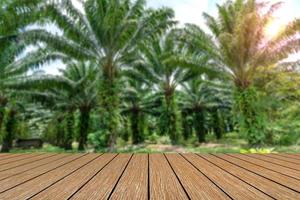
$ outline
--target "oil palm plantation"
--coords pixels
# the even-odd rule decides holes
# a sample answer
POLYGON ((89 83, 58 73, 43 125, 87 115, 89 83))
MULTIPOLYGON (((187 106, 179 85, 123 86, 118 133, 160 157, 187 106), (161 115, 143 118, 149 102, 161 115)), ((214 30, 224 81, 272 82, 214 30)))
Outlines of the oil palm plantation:
MULTIPOLYGON (((33 23, 38 17, 37 5, 42 1, 36 0, 28 0, 24 1, 0 1, 0 42, 1 43, 0 48, 0 133, 2 128, 5 115, 5 111, 7 111, 8 117, 12 118, 16 112, 14 106, 10 105, 12 101, 13 86, 26 79, 26 72, 39 66, 45 62, 57 58, 57 55, 46 53, 43 49, 39 49, 30 53, 25 56, 22 54, 26 48, 23 40, 19 36, 27 26, 33 23), (13 108, 8 110, 7 108, 13 108)), ((13 134, 10 130, 14 130, 11 128, 4 128, 3 141, 2 151, 9 151, 12 144, 13 134)))
POLYGON ((154 116, 159 114, 158 108, 160 104, 160 99, 152 92, 152 88, 144 84, 137 80, 128 78, 127 81, 127 85, 125 90, 121 98, 123 103, 122 106, 122 114, 129 117, 130 121, 132 138, 132 144, 138 144, 144 141, 145 135, 146 124, 147 116, 151 115, 154 116))
POLYGON ((68 56, 73 59, 80 60, 88 60, 96 63, 99 68, 103 73, 100 86, 100 105, 102 116, 102 121, 104 131, 109 137, 109 144, 111 152, 114 148, 117 135, 117 128, 119 125, 119 115, 120 109, 119 104, 119 70, 131 62, 131 56, 134 51, 137 44, 138 43, 153 33, 158 32, 172 24, 170 20, 173 16, 173 11, 169 9, 164 9, 154 10, 146 9, 145 0, 130 1, 128 0, 89 0, 85 1, 81 1, 83 10, 79 10, 73 5, 71 1, 60 1, 57 3, 51 4, 46 7, 44 13, 45 17, 58 26, 62 30, 63 35, 53 34, 42 29, 35 29, 27 32, 24 36, 30 44, 36 44, 40 42, 45 43, 55 51, 68 56))
POLYGON ((203 57, 197 56, 197 63, 195 59, 191 59, 192 55, 183 47, 176 37, 179 30, 175 29, 170 31, 169 31, 162 35, 159 34, 155 37, 148 41, 145 41, 139 48, 140 59, 135 62, 130 76, 136 79, 144 82, 149 85, 153 85, 154 90, 162 99, 160 122, 161 123, 160 128, 161 134, 168 134, 173 144, 177 143, 180 135, 179 114, 176 97, 176 91, 180 84, 196 76, 198 71, 210 71, 206 68, 201 66, 200 59, 203 65, 207 60, 203 57))
POLYGON ((300 49, 300 41, 299 37, 295 37, 300 24, 298 19, 292 22, 280 33, 274 37, 269 37, 266 33, 265 29, 272 19, 274 13, 281 3, 274 4, 262 3, 255 0, 236 0, 232 1, 227 1, 221 5, 217 5, 218 9, 218 17, 214 17, 204 13, 207 25, 213 36, 209 36, 200 29, 192 25, 185 30, 190 37, 187 42, 193 50, 200 52, 205 52, 215 59, 221 69, 232 79, 236 86, 235 93, 235 104, 240 124, 240 131, 246 134, 250 145, 258 145, 263 143, 264 137, 264 128, 262 116, 254 104, 258 101, 258 96, 255 87, 253 87, 253 80, 256 75, 259 68, 272 65, 288 57, 290 53, 293 53, 300 49))
MULTIPOLYGON (((189 117, 191 118, 193 126, 188 128, 189 132, 194 129, 199 142, 205 142, 205 137, 209 130, 210 118, 214 120, 219 120, 215 118, 215 114, 217 114, 219 109, 226 109, 230 111, 231 105, 231 99, 232 97, 228 88, 224 86, 224 82, 220 82, 220 80, 210 80, 207 76, 203 75, 194 79, 190 80, 182 84, 182 89, 180 95, 180 106, 186 118, 189 117)), ((191 132, 187 134, 187 135, 191 135, 191 132)), ((214 127, 218 128, 218 125, 214 127)))
POLYGON ((62 146, 69 151, 72 147, 72 143, 75 137, 75 121, 74 115, 77 110, 79 111, 79 150, 84 150, 87 143, 87 138, 89 127, 90 114, 93 108, 95 108, 97 104, 97 89, 99 74, 96 65, 88 62, 74 63, 73 62, 68 65, 66 69, 61 70, 61 76, 43 75, 38 76, 34 75, 30 79, 28 76, 26 83, 21 84, 18 89, 23 89, 23 94, 28 94, 36 101, 42 102, 45 106, 50 108, 54 111, 58 112, 61 117, 56 118, 65 122, 65 134, 58 134, 63 138, 62 146))

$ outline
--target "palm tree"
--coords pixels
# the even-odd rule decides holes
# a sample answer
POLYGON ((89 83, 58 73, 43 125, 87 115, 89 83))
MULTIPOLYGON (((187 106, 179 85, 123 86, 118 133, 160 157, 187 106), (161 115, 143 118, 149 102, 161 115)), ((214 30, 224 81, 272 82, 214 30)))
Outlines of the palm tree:
POLYGON ((157 10, 146 9, 145 0, 138 0, 134 1, 126 0, 88 0, 82 2, 83 11, 78 10, 70 1, 59 1, 58 3, 47 5, 45 12, 45 16, 58 26, 63 31, 63 35, 53 34, 42 29, 35 29, 27 32, 24 36, 31 44, 36 44, 42 42, 53 48, 54 50, 77 60, 88 60, 96 63, 103 72, 100 87, 100 105, 105 132, 109 134, 110 139, 109 144, 111 152, 114 148, 117 135, 117 129, 119 122, 119 70, 130 62, 131 55, 135 50, 135 46, 146 37, 149 37, 152 33, 159 32, 170 24, 170 20, 173 16, 173 11, 165 8, 157 10))
POLYGON ((265 29, 272 19, 273 14, 280 5, 280 3, 274 4, 260 3, 255 0, 237 0, 233 1, 227 1, 222 5, 217 5, 218 9, 218 17, 216 18, 205 13, 204 14, 207 24, 214 37, 210 37, 201 30, 195 26, 187 28, 187 35, 189 35, 187 42, 193 50, 203 53, 203 51, 211 56, 228 75, 234 82, 236 87, 235 102, 240 119, 240 131, 245 132, 250 144, 255 145, 263 143, 263 136, 264 128, 261 122, 261 114, 256 108, 254 104, 258 99, 257 93, 253 85, 253 80, 259 68, 273 65, 287 57, 289 54, 299 50, 300 37, 294 37, 300 26, 300 20, 296 20, 289 25, 280 33, 276 36, 271 38, 267 36, 265 29))
POLYGON ((176 38, 177 32, 179 30, 172 30, 163 35, 158 35, 140 46, 140 58, 135 63, 130 75, 132 78, 143 81, 149 85, 154 85, 155 92, 162 97, 162 103, 160 123, 161 134, 165 134, 169 135, 172 142, 177 144, 179 137, 179 120, 178 122, 179 115, 175 95, 177 87, 182 83, 192 78, 196 75, 196 70, 193 70, 195 66, 201 65, 198 63, 189 61, 190 56, 187 50, 182 47, 176 38))
MULTIPOLYGON (((220 80, 209 80, 207 76, 203 74, 198 78, 192 79, 182 84, 182 89, 180 95, 180 103, 183 114, 184 112, 187 118, 189 115, 192 119, 194 128, 199 142, 205 142, 205 137, 209 130, 208 126, 209 122, 208 115, 212 115, 214 121, 219 109, 225 109, 230 110, 231 100, 231 94, 225 86, 224 82, 220 82, 220 80)), ((219 133, 218 130, 214 132, 219 133)))
MULTIPOLYGON (((0 133, 2 128, 6 107, 8 107, 11 101, 13 91, 12 86, 24 80, 26 76, 26 72, 31 69, 38 67, 45 62, 58 58, 57 55, 48 53, 43 49, 39 48, 38 50, 31 52, 25 56, 21 56, 26 47, 23 41, 18 36, 23 33, 23 29, 34 22, 38 15, 38 10, 36 6, 42 1, 38 0, 32 0, 20 1, 15 0, 11 1, 0 1, 0 43, 1 41, 0 50, 0 133)), ((3 137, 3 144, 2 151, 9 151, 12 144, 13 134, 10 130, 14 129, 6 127, 5 133, 3 137)), ((9 109, 7 115, 11 120, 16 115, 15 109, 9 109)))
POLYGON ((123 103, 122 106, 122 114, 129 116, 130 120, 131 129, 132 137, 132 144, 138 144, 144 141, 145 131, 145 126, 147 115, 156 115, 159 113, 158 108, 160 101, 158 97, 151 92, 152 88, 148 86, 137 80, 128 78, 126 82, 127 85, 121 99, 123 103))
POLYGON ((14 138, 15 138, 15 134, 16 128, 18 111, 15 105, 11 105, 7 110, 6 115, 5 130, 3 130, 4 134, 3 141, 2 145, 1 152, 9 152, 12 147, 14 138))
POLYGON ((44 105, 61 112, 65 119, 66 125, 64 147, 69 150, 71 146, 74 136, 74 114, 77 109, 80 113, 79 118, 79 150, 83 150, 86 145, 89 126, 90 111, 97 106, 97 83, 99 75, 98 70, 95 64, 88 62, 75 63, 71 62, 65 70, 60 70, 61 74, 60 76, 44 75, 33 75, 30 80, 29 76, 26 82, 19 86, 17 89, 22 89, 24 90, 30 88, 31 91, 22 94, 28 94, 36 100, 44 103, 44 105))

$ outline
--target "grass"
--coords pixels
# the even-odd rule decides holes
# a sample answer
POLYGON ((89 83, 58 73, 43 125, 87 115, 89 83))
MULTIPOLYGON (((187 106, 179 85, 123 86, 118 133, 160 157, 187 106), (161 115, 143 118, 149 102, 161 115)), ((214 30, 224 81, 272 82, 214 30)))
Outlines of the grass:
MULTIPOLYGON (((239 138, 238 134, 234 133, 226 134, 222 140, 216 140, 213 135, 208 135, 206 140, 210 141, 209 143, 199 144, 194 137, 188 141, 176 146, 170 144, 166 138, 162 138, 157 142, 150 141, 146 141, 146 143, 138 145, 131 145, 123 141, 119 141, 117 145, 117 149, 116 153, 170 153, 174 152, 185 153, 233 153, 250 152, 245 140, 239 138)), ((300 153, 300 145, 292 145, 290 146, 266 146, 259 150, 252 149, 251 152, 256 152, 260 153, 262 152, 285 153, 300 153)), ((79 152, 76 150, 77 144, 73 144, 74 150, 70 151, 66 151, 63 149, 49 144, 45 144, 42 149, 31 149, 27 150, 19 149, 12 149, 11 153, 37 152, 49 152, 64 153, 66 152, 70 153, 74 153, 79 152)), ((105 152, 108 150, 104 148, 97 151, 98 152, 105 152)), ((94 152, 94 149, 89 149, 88 152, 94 152)))

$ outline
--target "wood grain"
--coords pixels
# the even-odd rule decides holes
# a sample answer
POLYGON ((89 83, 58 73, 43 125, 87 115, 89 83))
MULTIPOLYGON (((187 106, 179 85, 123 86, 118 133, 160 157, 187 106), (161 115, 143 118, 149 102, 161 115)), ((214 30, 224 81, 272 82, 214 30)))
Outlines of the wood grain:
POLYGON ((300 158, 298 159, 295 157, 287 157, 289 156, 285 154, 283 155, 273 154, 270 154, 266 155, 266 156, 279 159, 280 160, 286 161, 292 163, 299 165, 300 165, 300 158))
POLYGON ((280 184, 284 186, 292 189, 298 192, 300 192, 300 187, 299 189, 300 181, 297 180, 274 171, 272 171, 254 164, 250 163, 232 156, 224 154, 218 154, 220 155, 216 155, 216 156, 221 158, 250 171, 266 178, 280 184))
POLYGON ((81 186, 86 184, 93 176, 101 171, 103 167, 113 159, 116 155, 117 154, 105 154, 92 161, 92 162, 81 168, 66 178, 58 182, 52 186, 44 190, 38 194, 31 198, 32 199, 37 199, 35 200, 42 199, 67 199, 73 195, 76 191, 80 189, 81 186))
POLYGON ((66 158, 55 161, 46 165, 41 166, 29 171, 27 171, 18 175, 10 177, 6 179, 0 181, 0 185, 1 185, 0 189, 0 193, 2 193, 7 190, 9 190, 28 181, 37 177, 43 174, 45 174, 53 170, 66 164, 83 156, 84 155, 75 154, 77 155, 71 155, 66 157, 66 158))
POLYGON ((166 156, 178 177, 182 183, 188 194, 191 199, 198 199, 209 200, 213 199, 217 200, 230 199, 227 195, 212 182, 205 176, 196 169, 180 155, 178 154, 166 154, 166 156))
POLYGON ((40 153, 38 154, 33 154, 29 153, 31 154, 21 154, 11 157, 10 157, 6 159, 1 160, 0 162, 0 166, 1 166, 11 163, 27 159, 31 157, 34 157, 40 155, 40 153))
POLYGON ((134 154, 126 170, 122 176, 114 191, 111 196, 111 199, 121 199, 119 200, 128 199, 128 200, 135 199, 144 200, 148 199, 148 155, 146 154, 134 154))
POLYGON ((56 155, 56 154, 52 153, 54 154, 40 154, 36 156, 31 157, 27 159, 21 160, 17 162, 8 163, 6 164, 2 164, 0 167, 0 172, 3 171, 14 168, 19 166, 23 166, 27 164, 30 164, 37 161, 50 157, 56 155))
POLYGON ((120 154, 113 160, 99 173, 91 180, 86 184, 73 196, 69 199, 76 199, 81 200, 83 199, 88 200, 107 199, 112 191, 117 182, 132 156, 132 154, 120 154))
POLYGON ((249 171, 239 167, 224 160, 214 156, 209 155, 200 155, 200 156, 226 171, 239 178, 252 186, 257 188, 267 194, 276 199, 281 200, 289 200, 300 199, 300 194, 283 186, 276 183, 258 175, 249 171))
POLYGON ((150 177, 149 175, 150 181, 150 199, 162 199, 160 200, 169 199, 188 199, 188 197, 176 176, 172 170, 166 159, 163 154, 150 154, 149 160, 150 166, 150 177))
POLYGON ((293 178, 300 180, 300 172, 295 170, 291 169, 275 164, 274 164, 270 162, 265 161, 261 159, 253 158, 254 157, 238 154, 229 154, 232 156, 243 160, 259 166, 264 168, 267 169, 277 172, 281 174, 286 175, 293 178))
POLYGON ((161 200, 178 199, 215 200, 232 199, 245 200, 252 199, 257 200, 264 199, 293 200, 300 199, 299 154, 267 154, 261 155, 253 154, 249 155, 231 154, 96 154, 92 153, 84 154, 58 154, 46 153, 42 154, 32 153, 25 154, 0 154, 0 192, 0 200, 17 200, 30 199, 37 200, 41 199, 50 200, 76 199, 81 200, 108 199, 143 200, 150 199, 161 200))
POLYGON ((269 164, 270 163, 291 169, 293 170, 291 171, 296 171, 300 172, 300 164, 298 164, 283 160, 279 158, 275 157, 269 157, 268 155, 258 154, 247 154, 247 156, 259 159, 265 161, 269 164))
POLYGON ((4 153, 0 153, 0 160, 2 160, 12 157, 20 156, 23 154, 16 154, 4 153))
POLYGON ((3 171, 0 172, 0 181, 8 178, 9 177, 15 176, 27 171, 34 170, 38 167, 46 165, 51 163, 57 160, 62 159, 68 156, 69 155, 63 154, 56 154, 56 155, 37 161, 33 162, 29 164, 22 165, 14 168, 3 171))
POLYGON ((77 159, 69 162, 65 165, 57 168, 49 172, 39 176, 26 182, 21 185, 14 187, 13 190, 9 190, 1 194, 0 195, 0 199, 7 199, 14 200, 27 199, 46 188, 50 186, 57 181, 62 179, 89 162, 99 156, 99 155, 92 154, 88 154, 77 159))
POLYGON ((299 154, 291 153, 282 153, 280 154, 270 154, 272 155, 276 155, 281 157, 290 158, 298 160, 300 160, 300 155, 299 154))
POLYGON ((268 196, 260 191, 242 181, 214 165, 202 158, 194 154, 184 154, 184 157, 191 162, 194 166, 208 177, 224 191, 232 198, 235 199, 250 199, 254 200, 261 199, 273 199, 268 196))

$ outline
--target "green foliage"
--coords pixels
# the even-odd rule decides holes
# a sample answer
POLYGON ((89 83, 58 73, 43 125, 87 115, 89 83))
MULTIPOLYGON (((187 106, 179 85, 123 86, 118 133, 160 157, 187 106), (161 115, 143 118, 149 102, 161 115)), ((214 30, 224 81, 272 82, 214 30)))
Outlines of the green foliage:
POLYGON ((63 31, 63 35, 54 34, 41 29, 35 29, 27 31, 23 36, 25 41, 29 44, 33 44, 44 43, 52 49, 52 52, 63 57, 64 61, 72 59, 80 61, 93 61, 99 68, 103 75, 100 84, 99 92, 100 102, 100 108, 103 115, 101 123, 105 133, 109 139, 110 150, 113 151, 119 131, 118 128, 120 121, 119 117, 120 113, 119 96, 117 83, 119 78, 118 74, 121 68, 131 63, 132 56, 139 42, 153 35, 153 33, 159 33, 174 23, 171 19, 174 15, 172 10, 164 8, 156 10, 146 9, 146 2, 142 0, 134 1, 128 1, 118 0, 114 1, 106 0, 97 1, 91 0, 86 1, 81 1, 84 13, 75 8, 71 1, 64 1, 46 4, 44 8, 43 18, 39 21, 48 23, 50 22, 44 18, 48 19, 56 25, 63 31))
POLYGON ((157 144, 158 141, 161 136, 160 136, 155 133, 151 134, 149 137, 148 135, 148 140, 149 140, 151 144, 157 144))
MULTIPOLYGON (((299 145, 300 119, 299 107, 300 89, 299 62, 283 62, 290 54, 300 50, 300 20, 296 19, 275 37, 270 38, 264 31, 280 4, 261 3, 255 0, 229 0, 221 5, 217 5, 218 17, 203 14, 211 33, 210 35, 196 25, 188 24, 181 28, 175 26, 173 10, 167 8, 148 9, 144 0, 92 0, 80 1, 83 11, 76 8, 71 1, 11 0, 2 0, 0 5, 0 130, 3 150, 8 151, 12 146, 13 140, 19 137, 39 137, 60 148, 47 147, 43 150, 50 151, 73 151, 75 140, 79 151, 88 150, 122 152, 155 152, 154 148, 167 148, 161 151, 221 152, 238 152, 246 147, 245 138, 249 146, 259 147, 269 145, 299 145), (57 60, 63 61, 67 67, 56 76, 46 74, 37 70, 45 63, 57 60), (57 27, 59 33, 54 33, 46 29, 49 24, 57 27), (31 45, 35 46, 29 53, 25 51, 31 45), (189 146, 185 150, 179 144, 189 146), (236 130, 240 133, 227 133, 236 130)), ((246 152, 268 152, 263 149, 251 149, 246 152)))
POLYGON ((118 94, 120 90, 120 86, 118 82, 115 81, 117 80, 113 80, 107 79, 104 75, 103 79, 100 84, 101 85, 99 97, 100 97, 100 112, 102 115, 100 119, 101 128, 103 129, 103 133, 107 139, 108 143, 110 147, 110 151, 114 151, 116 142, 120 129, 120 121, 121 119, 119 107, 119 98, 118 94))
POLYGON ((160 135, 168 135, 170 138, 172 142, 172 144, 174 144, 178 143, 180 139, 181 129, 179 122, 181 122, 179 120, 180 114, 177 108, 176 101, 172 95, 167 101, 163 100, 163 104, 161 110, 161 114, 159 123, 160 135))
POLYGON ((260 107, 259 102, 259 98, 256 89, 251 87, 246 90, 240 91, 236 91, 235 95, 235 110, 237 118, 239 124, 240 132, 248 139, 249 145, 254 146, 260 146, 264 144, 266 135, 265 134, 265 117, 260 107))
POLYGON ((98 131, 94 133, 90 133, 88 136, 88 143, 93 145, 96 150, 98 150, 103 149, 107 147, 107 141, 108 143, 107 137, 107 133, 106 133, 102 131, 98 131))
POLYGON ((252 148, 247 150, 246 149, 242 149, 241 148, 240 153, 246 154, 244 153, 254 153, 263 154, 274 153, 273 150, 275 149, 271 148, 255 148, 257 149, 252 148))

